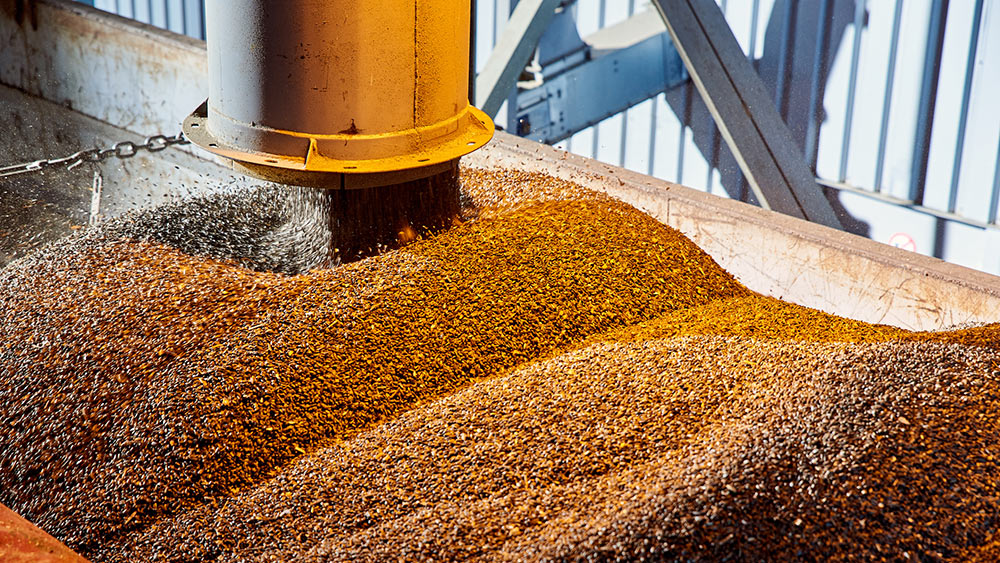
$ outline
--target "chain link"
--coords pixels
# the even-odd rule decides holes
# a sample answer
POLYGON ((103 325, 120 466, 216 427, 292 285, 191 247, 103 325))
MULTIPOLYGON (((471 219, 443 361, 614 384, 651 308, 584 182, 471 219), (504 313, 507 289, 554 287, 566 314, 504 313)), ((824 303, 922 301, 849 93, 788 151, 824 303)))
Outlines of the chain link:
POLYGON ((98 148, 82 150, 65 157, 39 160, 12 165, 0 167, 0 178, 15 175, 40 171, 46 168, 64 166, 68 171, 85 162, 96 163, 112 157, 124 159, 135 156, 139 151, 143 150, 153 153, 161 151, 170 146, 190 143, 181 132, 173 136, 167 136, 160 134, 148 137, 143 143, 138 144, 131 141, 122 141, 103 149, 98 148))

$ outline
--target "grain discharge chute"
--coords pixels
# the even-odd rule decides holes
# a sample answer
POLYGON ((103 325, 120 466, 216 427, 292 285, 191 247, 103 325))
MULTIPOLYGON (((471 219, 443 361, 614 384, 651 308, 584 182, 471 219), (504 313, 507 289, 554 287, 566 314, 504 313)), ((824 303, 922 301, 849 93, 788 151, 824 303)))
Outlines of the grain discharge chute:
POLYGON ((350 260, 425 231, 449 225, 459 212, 457 166, 460 157, 484 145, 493 136, 493 120, 469 104, 470 4, 445 1, 305 0, 211 0, 205 5, 210 97, 184 121, 184 134, 199 146, 228 160, 239 171, 274 182, 325 189, 331 205, 332 261, 350 260))

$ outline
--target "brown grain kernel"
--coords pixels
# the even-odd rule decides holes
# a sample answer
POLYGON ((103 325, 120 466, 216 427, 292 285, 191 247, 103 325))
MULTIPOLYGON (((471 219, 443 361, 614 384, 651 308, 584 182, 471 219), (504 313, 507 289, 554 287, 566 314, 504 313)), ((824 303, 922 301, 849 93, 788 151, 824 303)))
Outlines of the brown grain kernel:
POLYGON ((294 276, 249 271, 234 263, 189 255, 149 238, 108 230, 66 241, 0 272, 0 427, 15 429, 0 436, 0 499, 95 560, 481 559, 694 558, 899 557, 903 552, 948 558, 982 543, 993 530, 997 475, 996 327, 924 335, 846 320, 750 293, 679 233, 620 203, 552 178, 509 171, 464 171, 466 221, 444 233, 351 265, 294 276))
POLYGON ((974 348, 925 343, 819 344, 700 337, 592 344, 478 383, 338 444, 320 448, 290 464, 271 479, 233 498, 222 509, 200 508, 160 522, 130 542, 121 560, 147 557, 147 545, 167 546, 170 557, 269 560, 485 559, 489 560, 687 558, 718 559, 737 552, 752 560, 879 558, 881 552, 955 555, 960 547, 980 543, 994 506, 999 466, 964 458, 968 452, 994 450, 998 424, 982 413, 996 413, 1000 401, 995 389, 985 394, 970 381, 995 359, 974 348), (919 440, 912 427, 901 419, 920 421, 919 440), (247 514, 261 516, 251 526, 247 514), (243 548, 230 549, 235 537, 243 548), (928 356, 941 363, 927 367, 928 356))

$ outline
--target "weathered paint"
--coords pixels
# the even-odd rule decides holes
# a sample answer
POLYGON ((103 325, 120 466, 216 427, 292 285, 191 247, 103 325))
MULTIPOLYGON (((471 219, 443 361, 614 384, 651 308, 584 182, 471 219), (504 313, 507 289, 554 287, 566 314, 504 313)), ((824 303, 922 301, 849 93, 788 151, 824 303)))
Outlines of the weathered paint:
POLYGON ((181 121, 207 96, 206 65, 204 42, 157 29, 153 27, 108 14, 74 2, 39 0, 33 3, 36 26, 18 24, 10 18, 0 16, 0 82, 143 136, 161 133, 173 134, 180 130, 181 121))

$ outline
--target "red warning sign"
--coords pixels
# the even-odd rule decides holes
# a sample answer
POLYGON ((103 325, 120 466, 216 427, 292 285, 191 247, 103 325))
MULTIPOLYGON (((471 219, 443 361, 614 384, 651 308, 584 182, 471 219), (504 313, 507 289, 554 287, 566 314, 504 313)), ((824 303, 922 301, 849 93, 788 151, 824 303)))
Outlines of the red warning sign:
POLYGON ((888 244, 895 247, 910 251, 916 251, 916 244, 913 238, 909 235, 905 233, 895 233, 888 239, 888 244))

